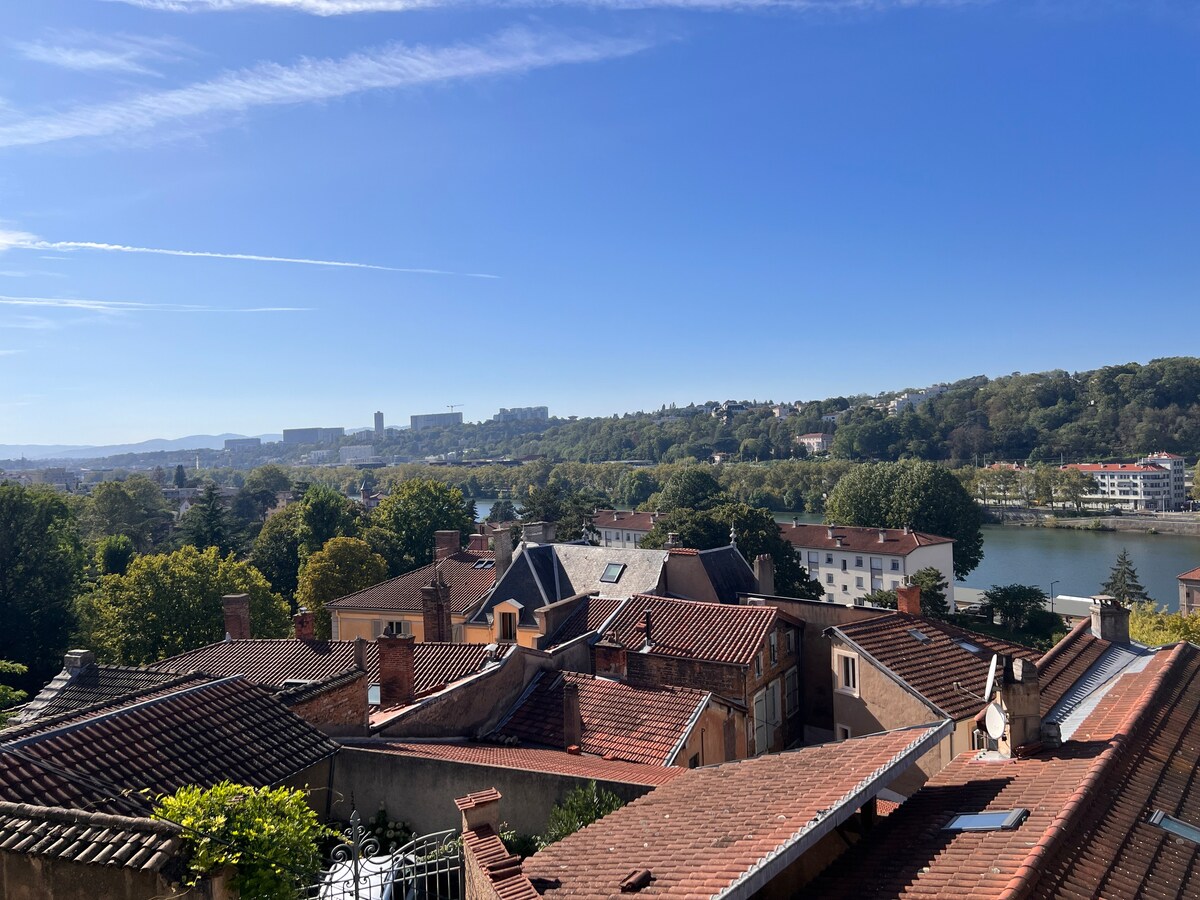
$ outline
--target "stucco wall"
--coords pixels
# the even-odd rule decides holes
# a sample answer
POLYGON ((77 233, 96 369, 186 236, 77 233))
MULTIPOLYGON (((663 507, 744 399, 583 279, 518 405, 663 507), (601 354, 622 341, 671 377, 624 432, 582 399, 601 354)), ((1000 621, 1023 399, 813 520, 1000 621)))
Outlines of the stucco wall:
POLYGON ((727 602, 733 598, 719 598, 713 589, 712 583, 699 556, 687 554, 669 555, 665 570, 666 590, 673 595, 696 601, 711 602, 727 602))
MULTIPOLYGON (((356 747, 347 747, 340 752, 335 773, 335 801, 332 815, 339 820, 349 819, 351 796, 363 818, 374 815, 382 800, 390 818, 403 820, 419 834, 460 827, 462 821, 453 799, 494 787, 502 794, 501 819, 522 834, 535 834, 542 831, 551 809, 572 789, 587 784, 588 779, 520 770, 400 756, 356 747)), ((628 802, 648 792, 650 787, 601 781, 597 783, 628 802)))
POLYGON ((698 765, 705 766, 746 757, 746 714, 720 703, 710 702, 691 732, 688 739, 670 763, 675 766, 688 767, 693 756, 699 756, 698 765))
POLYGON ((951 609, 954 609, 954 600, 953 543, 931 545, 918 548, 908 555, 905 566, 906 574, 911 576, 921 569, 930 566, 940 569, 947 584, 946 597, 951 609))
POLYGON ((200 890, 174 886, 158 874, 116 866, 90 865, 19 853, 0 852, 0 896, 7 900, 127 900, 162 900, 179 897, 199 898, 203 896, 200 890))

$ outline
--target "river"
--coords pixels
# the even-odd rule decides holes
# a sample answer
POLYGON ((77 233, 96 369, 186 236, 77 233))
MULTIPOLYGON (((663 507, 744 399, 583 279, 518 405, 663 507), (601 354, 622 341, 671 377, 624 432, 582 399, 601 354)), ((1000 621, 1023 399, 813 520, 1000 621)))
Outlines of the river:
MULTIPOLYGON (((1200 565, 1200 537, 1164 534, 1152 535, 1133 532, 1105 532, 992 525, 984 527, 984 559, 962 584, 979 589, 1012 583, 1035 584, 1048 592, 1054 580, 1054 595, 1090 596, 1099 592, 1121 550, 1127 550, 1143 585, 1156 602, 1173 610, 1178 606, 1177 575, 1200 565)), ((482 519, 489 513, 493 500, 476 500, 477 515, 482 519)), ((774 517, 781 522, 792 522, 793 513, 779 513, 774 517)), ((802 515, 797 517, 802 522, 821 522, 820 516, 802 515)))

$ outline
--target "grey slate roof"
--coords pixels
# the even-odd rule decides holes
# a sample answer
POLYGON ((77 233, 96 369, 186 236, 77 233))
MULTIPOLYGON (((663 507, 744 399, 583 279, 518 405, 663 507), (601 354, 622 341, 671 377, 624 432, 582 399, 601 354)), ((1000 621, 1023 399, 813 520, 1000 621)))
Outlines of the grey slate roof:
POLYGON ((594 593, 603 598, 623 599, 641 593, 652 593, 661 588, 666 558, 666 551, 600 547, 581 544, 532 544, 522 543, 509 568, 480 609, 469 621, 484 624, 496 605, 510 599, 522 605, 520 625, 536 626, 534 611, 543 606, 583 593, 594 593), (601 582, 601 577, 609 563, 619 563, 625 566, 617 583, 601 582))
POLYGON ((756 591, 757 585, 753 571, 736 546, 730 545, 701 551, 699 557, 720 602, 731 603, 736 602, 739 593, 756 591))
POLYGON ((76 863, 124 867, 137 870, 160 871, 177 853, 181 844, 179 826, 166 821, 113 815, 86 811, 0 801, 0 851, 26 854, 76 863))

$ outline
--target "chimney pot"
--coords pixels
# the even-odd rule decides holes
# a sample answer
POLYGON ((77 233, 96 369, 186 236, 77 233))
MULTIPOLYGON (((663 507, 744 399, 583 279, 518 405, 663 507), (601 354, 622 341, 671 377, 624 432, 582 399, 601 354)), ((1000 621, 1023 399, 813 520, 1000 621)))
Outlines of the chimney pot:
POLYGON ((897 607, 900 612, 919 617, 922 613, 920 587, 915 585, 906 585, 896 588, 897 600, 897 607))
POLYGON ((222 599, 225 629, 227 635, 233 640, 245 640, 251 638, 249 594, 244 593, 225 595, 222 599))

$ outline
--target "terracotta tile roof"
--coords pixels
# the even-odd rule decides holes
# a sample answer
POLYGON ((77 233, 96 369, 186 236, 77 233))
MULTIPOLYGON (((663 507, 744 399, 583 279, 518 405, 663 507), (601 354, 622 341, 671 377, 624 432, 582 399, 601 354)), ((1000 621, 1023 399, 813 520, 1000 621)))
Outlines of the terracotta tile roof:
POLYGON ((337 752, 337 745, 288 710, 275 696, 239 677, 215 681, 196 681, 114 708, 99 708, 0 732, 0 800, 87 809, 122 815, 148 812, 153 797, 189 784, 211 785, 225 779, 254 786, 278 784, 337 752))
POLYGON ((644 643, 644 632, 640 629, 646 612, 650 611, 652 623, 653 654, 699 659, 744 666, 749 665, 766 640, 768 634, 781 617, 774 606, 747 606, 679 600, 647 595, 635 595, 625 604, 606 634, 628 650, 640 650, 644 643))
POLYGON ((1177 580, 1185 580, 1200 581, 1200 567, 1198 567, 1177 576, 1177 580))
POLYGON ((632 531, 647 532, 653 527, 659 515, 657 512, 642 512, 603 510, 597 510, 592 520, 593 525, 599 529, 614 528, 632 531))
POLYGON ((179 851, 181 844, 179 827, 172 823, 146 818, 133 818, 80 810, 0 802, 0 852, 17 853, 65 861, 152 871, 161 870, 179 851))
POLYGON ((340 743, 353 748, 423 759, 434 759, 461 764, 539 772, 644 786, 655 786, 667 783, 685 771, 681 768, 639 764, 585 755, 576 755, 558 750, 459 742, 426 743, 398 741, 368 741, 345 738, 340 743))
POLYGON ((1158 651, 1144 669, 1122 674, 1064 746, 1019 760, 991 761, 974 752, 961 755, 820 877, 802 896, 837 898, 917 897, 926 898, 1167 898, 1200 896, 1200 849, 1146 822, 1156 808, 1194 825, 1200 822, 1200 788, 1194 776, 1200 761, 1200 649, 1184 643, 1158 651), (1014 830, 970 833, 942 830, 955 813, 1017 809, 1027 807, 1030 816, 1014 830))
MULTIPOLYGON (((539 895, 522 871, 522 863, 520 858, 510 853, 499 836, 489 824, 483 824, 463 832, 462 839, 468 863, 477 865, 495 893, 502 900, 538 900, 539 895)), ((474 793, 454 801, 460 811, 470 810, 480 803, 497 802, 501 799, 500 793, 493 788, 488 790, 474 793)))
POLYGON ((1043 716, 1047 715, 1071 688, 1097 661, 1104 652, 1111 646, 1111 642, 1092 636, 1090 617, 1081 621, 1037 662, 1041 712, 1043 716))
POLYGON ((930 534, 900 529, 888 529, 810 524, 780 524, 781 535, 796 548, 831 550, 845 550, 867 554, 905 556, 921 547, 939 544, 953 543, 953 539, 930 534), (884 533, 884 541, 880 541, 880 532, 884 533), (843 540, 840 546, 836 543, 839 537, 843 540))
MULTIPOLYGON (((218 677, 240 675, 263 687, 280 688, 288 681, 324 682, 354 670, 354 641, 312 641, 287 638, 221 641, 157 663, 153 668, 170 671, 199 671, 218 677)), ((487 644, 419 642, 414 645, 415 689, 418 695, 472 674, 481 668, 488 655, 487 644)), ((379 682, 378 649, 376 642, 364 642, 364 658, 369 684, 379 682)))
POLYGON ((1167 471, 1164 467, 1154 464, 1150 465, 1130 464, 1067 464, 1061 468, 1068 469, 1073 469, 1085 472, 1124 472, 1147 473, 1163 473, 1167 471))
POLYGON ((65 669, 52 679, 39 694, 23 708, 15 722, 29 722, 41 717, 54 716, 135 694, 171 682, 178 677, 177 673, 156 671, 140 668, 91 663, 77 670, 73 675, 65 669))
POLYGON ((619 598, 609 598, 589 596, 580 600, 575 611, 550 638, 545 649, 549 649, 598 630, 613 614, 624 601, 619 598))
POLYGON ((685 688, 651 688, 637 687, 609 679, 569 672, 543 673, 536 677, 524 695, 495 729, 496 738, 514 737, 523 742, 564 749, 564 683, 578 685, 580 710, 583 726, 580 747, 584 752, 604 757, 654 765, 670 765, 712 696, 708 692, 685 688))
MULTIPOLYGON (((374 610, 418 613, 422 611, 421 587, 430 584, 436 564, 430 564, 416 570, 331 601, 325 605, 330 609, 355 610, 374 610)), ((477 604, 495 583, 494 554, 464 550, 448 557, 436 565, 448 587, 452 615, 464 615, 477 604), (488 568, 475 568, 480 562, 492 562, 488 568)))
POLYGON ((903 768, 938 741, 950 723, 851 739, 847 741, 691 770, 576 833, 525 860, 524 871, 547 900, 599 900, 621 895, 620 883, 634 870, 649 870, 651 881, 637 893, 642 897, 749 897, 821 838, 841 824, 903 768))
POLYGON ((984 704, 973 696, 954 687, 955 681, 976 695, 983 690, 992 654, 1012 655, 1035 661, 1039 654, 1030 648, 966 630, 936 619, 896 612, 855 623, 833 627, 829 630, 859 648, 951 718, 959 720, 975 716, 984 704), (977 652, 965 648, 958 641, 977 647, 977 652), (913 631, 929 639, 923 642, 913 631))

